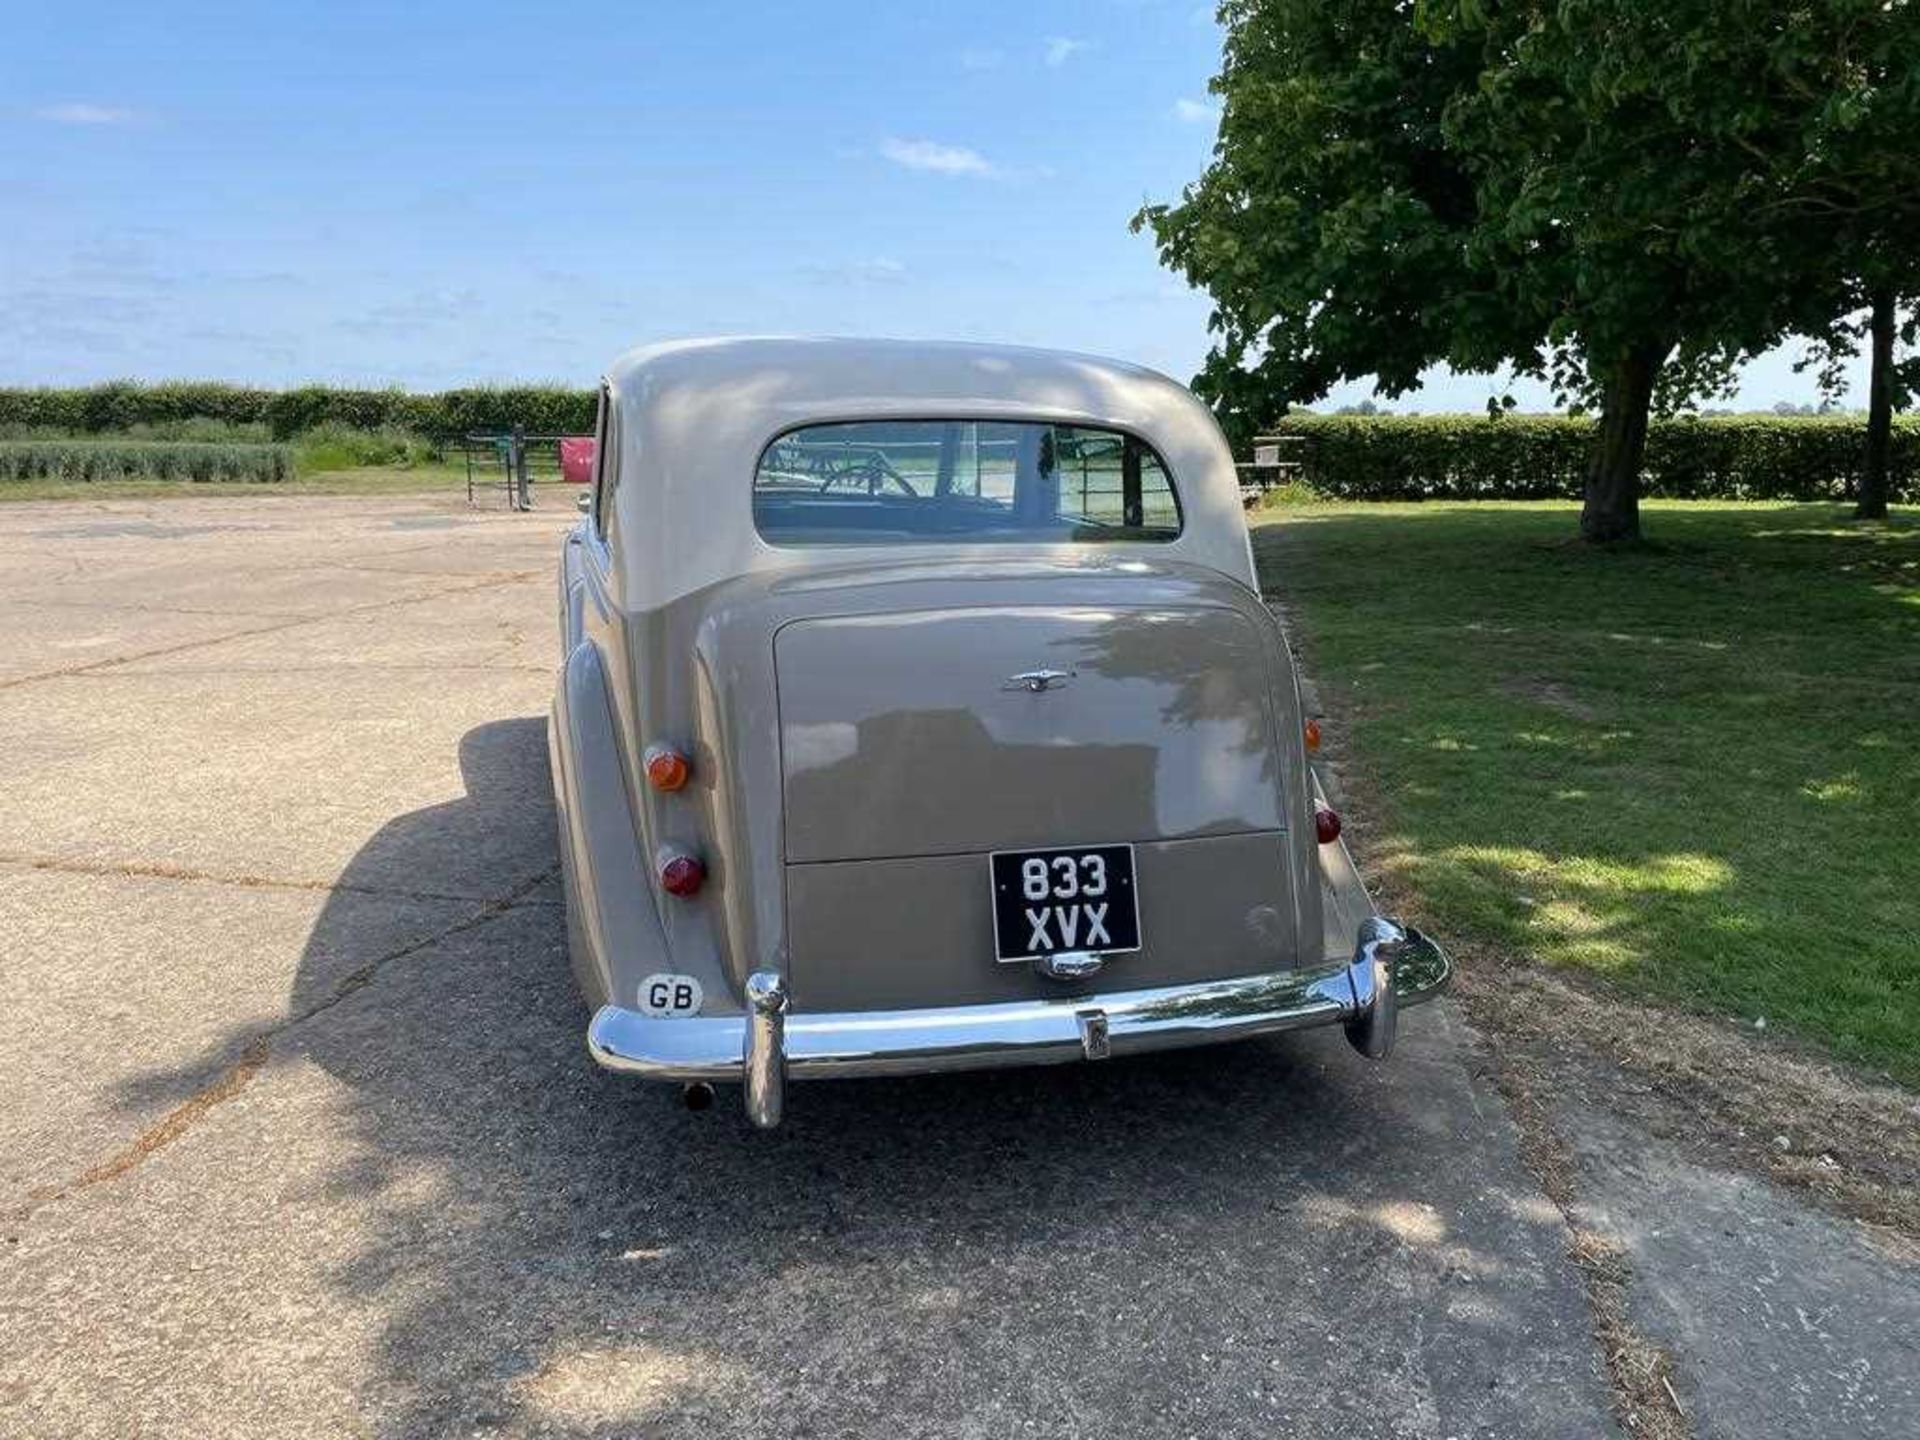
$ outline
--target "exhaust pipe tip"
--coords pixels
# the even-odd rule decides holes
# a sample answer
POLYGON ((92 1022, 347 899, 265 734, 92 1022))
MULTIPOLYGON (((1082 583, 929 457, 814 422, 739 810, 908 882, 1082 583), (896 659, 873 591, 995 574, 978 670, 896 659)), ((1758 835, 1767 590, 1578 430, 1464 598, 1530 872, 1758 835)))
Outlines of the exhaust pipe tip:
POLYGON ((682 1089, 682 1098, 686 1109, 692 1112, 702 1112, 710 1109, 714 1102, 715 1093, 712 1085, 704 1080, 685 1084, 682 1089))

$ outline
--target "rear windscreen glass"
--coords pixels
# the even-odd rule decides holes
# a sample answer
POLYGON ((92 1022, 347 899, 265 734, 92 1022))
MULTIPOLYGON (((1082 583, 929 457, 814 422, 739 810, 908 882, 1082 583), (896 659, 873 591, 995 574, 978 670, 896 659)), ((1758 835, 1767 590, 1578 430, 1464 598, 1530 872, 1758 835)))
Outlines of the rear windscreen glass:
POLYGON ((772 442, 760 459, 753 490, 755 524, 764 539, 785 545, 935 542, 1164 542, 1178 537, 1182 519, 1170 475, 1153 450, 1133 436, 1102 428, 1041 422, 944 420, 833 423, 796 429, 772 442))

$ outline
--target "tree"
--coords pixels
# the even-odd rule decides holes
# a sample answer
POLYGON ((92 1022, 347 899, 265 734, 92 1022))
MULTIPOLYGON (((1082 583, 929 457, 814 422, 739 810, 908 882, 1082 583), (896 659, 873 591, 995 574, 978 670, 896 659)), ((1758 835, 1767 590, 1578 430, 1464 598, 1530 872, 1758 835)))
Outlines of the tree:
POLYGON ((1293 403, 1312 402, 1338 381, 1373 374, 1383 395, 1404 394, 1430 364, 1455 356, 1463 339, 1489 329, 1488 354, 1525 345, 1527 336, 1506 331, 1503 306, 1472 298, 1489 283, 1469 262, 1464 239, 1478 220, 1472 177, 1441 134, 1446 107, 1480 70, 1474 46, 1436 45, 1413 29, 1406 11, 1383 3, 1227 0, 1220 13, 1228 28, 1220 75, 1212 87, 1225 100, 1214 162, 1176 207, 1149 205, 1134 218, 1134 228, 1152 227, 1162 260, 1212 296, 1215 344, 1195 385, 1231 429, 1259 429, 1293 403))
POLYGON ((1894 491, 1891 448, 1892 415, 1907 406, 1916 388, 1916 372, 1920 365, 1911 354, 1905 362, 1897 360, 1897 345, 1913 346, 1918 318, 1913 311, 1915 287, 1901 288, 1868 258, 1844 283, 1841 299, 1830 305, 1828 314, 1806 328, 1812 333, 1808 357, 1799 365, 1817 367, 1823 412, 1833 405, 1846 382, 1848 363, 1857 357, 1864 338, 1869 358, 1867 419, 1860 477, 1855 497, 1855 519, 1884 520, 1894 491))
POLYGON ((1867 446, 1855 516, 1865 519, 1885 519, 1889 510, 1891 419, 1894 406, 1894 344, 1897 319, 1895 290, 1889 284, 1873 286, 1869 299, 1870 366, 1867 446))
POLYGON ((1776 343, 1797 318, 1810 280, 1833 268, 1808 227, 1769 210, 1805 171, 1810 119, 1829 95, 1830 28, 1766 0, 1548 0, 1489 16, 1475 0, 1436 0, 1422 10, 1426 28, 1450 37, 1479 36, 1488 59, 1477 86, 1449 111, 1449 138, 1479 159, 1480 200, 1491 222, 1475 237, 1489 266, 1515 271, 1518 300, 1545 312, 1561 388, 1601 403, 1601 423, 1587 478, 1581 533, 1602 542, 1638 536, 1638 481, 1649 411, 1659 388, 1670 403, 1719 386, 1740 358, 1776 343))
POLYGON ((1503 365, 1552 381, 1563 400, 1601 406, 1587 478, 1581 533, 1596 543, 1637 538, 1639 477, 1650 410, 1722 386, 1739 358, 1775 343, 1807 315, 1812 277, 1832 274, 1833 256, 1789 199, 1817 168, 1806 154, 1816 115, 1832 100, 1841 22, 1860 15, 1869 0, 1812 0, 1790 12, 1756 0, 1543 0, 1497 7, 1482 0, 1225 0, 1221 133, 1211 165, 1175 206, 1146 206, 1134 222, 1152 228, 1163 260, 1213 296, 1216 343, 1198 383, 1221 405, 1315 399, 1331 382, 1374 373, 1383 394, 1403 393, 1431 363, 1485 372, 1503 365))
MULTIPOLYGON (((1796 368, 1816 367, 1822 396, 1821 414, 1833 409, 1845 384, 1848 363, 1857 357, 1861 340, 1867 340, 1869 355, 1868 407, 1863 460, 1854 516, 1860 519, 1886 519, 1892 492, 1891 422, 1894 411, 1906 407, 1916 388, 1917 359, 1896 360, 1896 345, 1912 346, 1920 319, 1913 311, 1915 287, 1904 290, 1868 257, 1855 274, 1847 276, 1838 301, 1806 327, 1811 337, 1808 356, 1796 368), (1904 323, 1899 314, 1903 307, 1909 312, 1904 323)), ((1861 252, 1842 251, 1851 257, 1861 252)))
POLYGON ((1806 171, 1792 179, 1771 209, 1806 228, 1836 259, 1834 284, 1815 291, 1807 326, 1828 398, 1838 391, 1840 368, 1866 338, 1870 357, 1867 437, 1856 516, 1884 519, 1891 493, 1891 413, 1905 405, 1916 386, 1915 362, 1896 363, 1896 342, 1913 345, 1920 301, 1920 192, 1920 13, 1909 3, 1838 2, 1837 44, 1825 104, 1812 111, 1805 143, 1806 171))
MULTIPOLYGON (((1892 280, 1875 283, 1868 281, 1870 354, 1868 424, 1866 450, 1855 514, 1860 519, 1886 519, 1891 495, 1891 424, 1894 408, 1903 408, 1912 392, 1912 383, 1894 363, 1899 293, 1892 280)), ((1906 337, 1910 345, 1913 337, 1910 320, 1906 337)))

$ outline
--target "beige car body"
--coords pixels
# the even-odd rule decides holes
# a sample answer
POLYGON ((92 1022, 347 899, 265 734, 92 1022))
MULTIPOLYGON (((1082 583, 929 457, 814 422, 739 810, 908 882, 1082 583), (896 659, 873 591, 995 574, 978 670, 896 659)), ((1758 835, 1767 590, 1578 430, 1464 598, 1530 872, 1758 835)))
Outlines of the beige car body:
POLYGON ((1182 386, 1144 369, 1073 355, 982 346, 863 341, 725 340, 656 346, 624 356, 605 376, 592 510, 566 538, 561 568, 563 663, 549 732, 573 967, 590 1006, 589 1052, 609 1068, 692 1085, 741 1081, 755 1123, 778 1123, 787 1080, 1068 1061, 1335 1022, 1369 1055, 1391 1048, 1396 1008, 1439 992, 1448 961, 1426 936, 1375 917, 1341 844, 1319 844, 1298 689, 1286 642, 1258 592, 1233 462, 1211 416, 1182 386), (1178 489, 1180 533, 1163 542, 773 544, 755 528, 752 489, 763 452, 798 426, 894 419, 1096 425, 1150 445, 1178 489), (1140 913, 1138 950, 1081 956, 1078 972, 996 960, 987 864, 993 851, 1130 844, 1140 913), (648 784, 643 760, 655 745, 686 755, 692 778, 670 793, 648 784), (697 895, 667 895, 656 878, 676 855, 697 856, 707 875, 697 895))

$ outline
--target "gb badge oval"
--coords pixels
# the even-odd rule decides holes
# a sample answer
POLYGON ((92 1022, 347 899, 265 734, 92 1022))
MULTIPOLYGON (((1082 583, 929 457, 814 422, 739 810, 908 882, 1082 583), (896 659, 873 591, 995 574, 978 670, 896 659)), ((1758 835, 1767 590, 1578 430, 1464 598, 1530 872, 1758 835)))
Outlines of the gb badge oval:
POLYGON ((699 981, 688 974, 656 973, 643 980, 638 990, 639 1008, 644 1015, 657 1018, 678 1018, 699 1014, 704 996, 699 981))

